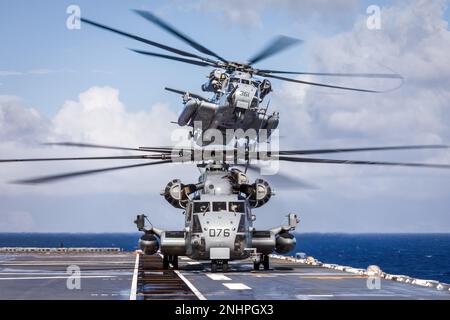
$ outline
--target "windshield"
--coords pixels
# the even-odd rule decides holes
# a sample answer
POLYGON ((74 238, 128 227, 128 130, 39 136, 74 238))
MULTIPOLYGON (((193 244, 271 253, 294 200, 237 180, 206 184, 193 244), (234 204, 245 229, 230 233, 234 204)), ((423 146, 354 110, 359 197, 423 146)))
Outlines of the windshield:
POLYGON ((227 211, 227 203, 225 202, 213 202, 213 211, 227 211))
POLYGON ((195 202, 194 205, 194 213, 202 213, 206 211, 209 211, 209 202, 195 202))
POLYGON ((240 201, 242 202, 230 202, 229 204, 229 208, 231 212, 245 213, 245 207, 244 202, 240 201))

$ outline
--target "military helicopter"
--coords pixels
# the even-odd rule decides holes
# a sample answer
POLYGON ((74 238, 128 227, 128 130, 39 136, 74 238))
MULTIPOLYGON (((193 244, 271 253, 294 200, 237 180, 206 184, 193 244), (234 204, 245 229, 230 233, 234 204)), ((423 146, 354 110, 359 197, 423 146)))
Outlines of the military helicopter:
POLYGON ((185 228, 181 231, 164 231, 153 227, 145 228, 146 215, 139 215, 135 221, 139 230, 145 233, 140 239, 139 244, 143 252, 148 255, 155 254, 160 247, 163 257, 163 268, 168 269, 170 263, 174 268, 178 268, 178 256, 187 256, 196 260, 211 260, 211 271, 215 273, 220 266, 225 273, 228 269, 228 261, 252 257, 255 270, 259 269, 261 262, 265 270, 269 269, 269 256, 274 250, 281 254, 291 251, 295 246, 296 242, 295 237, 288 231, 293 231, 299 221, 296 214, 288 214, 288 224, 264 231, 258 231, 252 226, 257 217, 252 213, 251 209, 261 207, 269 201, 272 195, 272 189, 267 181, 258 178, 252 185, 244 173, 225 164, 210 163, 205 165, 204 172, 200 177, 197 184, 183 185, 180 180, 170 181, 161 194, 175 208, 185 210, 185 228))
POLYGON ((251 129, 258 131, 262 129, 267 131, 267 138, 271 137, 271 132, 277 128, 279 123, 279 112, 269 113, 269 102, 263 106, 264 99, 273 91, 271 82, 268 78, 308 85, 337 89, 371 93, 384 92, 375 90, 347 87, 288 78, 280 75, 295 75, 340 77, 399 79, 403 81, 401 76, 393 73, 379 74, 361 73, 357 74, 343 73, 320 73, 285 71, 255 68, 254 65, 303 41, 285 36, 278 36, 264 48, 245 63, 229 61, 195 41, 150 12, 135 9, 135 13, 186 43, 199 52, 208 56, 203 56, 175 48, 138 36, 83 18, 79 18, 82 22, 175 54, 171 55, 137 49, 130 49, 139 54, 181 62, 198 66, 215 68, 208 76, 208 81, 202 85, 201 90, 212 93, 212 98, 207 98, 200 95, 181 90, 170 88, 164 89, 182 95, 184 107, 176 123, 180 126, 193 127, 189 136, 203 146, 211 144, 228 144, 231 138, 225 131, 241 129, 245 131, 251 129), (216 136, 208 134, 208 129, 218 129, 223 133, 220 140, 216 136))
POLYGON ((252 210, 265 205, 273 195, 273 189, 267 181, 259 179, 250 184, 248 176, 236 167, 244 163, 247 167, 252 160, 254 166, 256 161, 278 161, 306 163, 360 165, 402 166, 424 168, 450 169, 449 164, 434 164, 313 158, 312 155, 391 150, 436 149, 449 149, 447 145, 427 145, 305 150, 296 150, 263 152, 255 148, 240 150, 225 148, 211 151, 204 148, 145 147, 135 148, 69 142, 49 143, 49 145, 139 152, 141 154, 108 156, 60 158, 4 159, 0 163, 94 160, 140 160, 145 162, 135 164, 66 173, 21 180, 13 182, 21 184, 38 184, 62 181, 70 178, 127 169, 174 163, 196 163, 202 172, 197 183, 183 184, 179 179, 171 180, 161 194, 173 207, 184 210, 185 218, 185 228, 177 231, 166 231, 146 224, 147 217, 142 214, 137 216, 135 222, 139 230, 145 233, 138 242, 144 254, 151 255, 160 251, 163 256, 163 268, 178 268, 178 256, 186 256, 198 260, 211 260, 211 271, 223 270, 228 271, 228 261, 250 258, 254 260, 254 269, 259 269, 262 264, 265 270, 269 268, 269 254, 275 251, 281 254, 287 253, 295 247, 296 241, 291 231, 295 230, 299 220, 296 214, 288 214, 288 224, 266 230, 258 230, 252 226, 257 217, 252 210))

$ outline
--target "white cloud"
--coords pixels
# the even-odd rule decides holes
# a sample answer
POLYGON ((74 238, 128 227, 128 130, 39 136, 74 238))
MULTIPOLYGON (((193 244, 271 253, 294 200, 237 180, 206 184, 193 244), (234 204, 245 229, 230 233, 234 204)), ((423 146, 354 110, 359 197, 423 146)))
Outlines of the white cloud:
MULTIPOLYGON (((305 118, 313 118, 316 126, 316 138, 330 139, 341 134, 345 136, 349 133, 384 142, 395 140, 413 142, 441 142, 449 139, 448 120, 450 113, 448 103, 450 96, 450 66, 447 55, 450 49, 450 34, 443 16, 445 9, 444 1, 414 1, 382 9, 382 29, 378 31, 367 30, 364 17, 360 16, 351 31, 328 38, 318 39, 307 47, 309 55, 314 61, 309 69, 326 72, 386 72, 382 65, 390 67, 405 77, 406 81, 403 87, 395 91, 382 94, 370 94, 342 91, 337 93, 331 89, 320 89, 292 84, 285 84, 277 97, 280 104, 286 105, 286 110, 281 115, 293 112, 306 112, 305 118)), ((381 84, 373 81, 345 80, 346 85, 358 87, 376 87, 381 84)), ((334 78, 308 78, 307 80, 337 83, 334 78)), ((381 83, 386 88, 395 87, 398 82, 386 80, 381 83)), ((298 119, 286 116, 281 121, 295 123, 298 119)), ((314 127, 307 134, 311 135, 314 127)))
POLYGON ((60 110, 52 120, 53 128, 58 139, 65 136, 69 139, 73 139, 77 141, 93 141, 104 144, 141 146, 148 145, 162 145, 169 143, 170 131, 170 121, 176 118, 176 114, 168 109, 168 105, 157 104, 153 105, 149 110, 135 113, 129 113, 119 99, 119 94, 118 90, 107 87, 94 87, 79 95, 78 101, 66 101, 60 110))
MULTIPOLYGON (((144 111, 136 112, 129 112, 120 100, 118 90, 108 87, 93 87, 79 95, 78 101, 66 101, 54 117, 49 120, 32 108, 23 107, 19 98, 4 96, 0 97, 0 150, 1 158, 22 158, 80 156, 109 156, 131 154, 127 152, 105 150, 51 147, 43 146, 43 142, 71 141, 131 147, 169 145, 173 144, 170 140, 173 127, 170 123, 177 116, 166 105, 156 104, 144 111)), ((38 176, 63 172, 133 164, 138 161, 127 160, 121 161, 111 161, 69 162, 6 164, 0 168, 1 185, 0 189, 3 193, 12 194, 34 193, 43 194, 75 194, 117 192, 145 193, 158 190, 174 176, 170 174, 181 170, 181 166, 170 165, 165 168, 143 168, 90 177, 88 185, 85 179, 76 179, 54 185, 36 186, 31 187, 12 185, 6 183, 21 178, 38 176), (156 181, 156 183, 149 185, 148 181, 156 181)))
MULTIPOLYGON (((406 78, 404 86, 393 92, 378 94, 337 91, 330 89, 304 86, 290 83, 276 83, 274 106, 279 106, 281 134, 286 133, 281 145, 299 148, 376 146, 381 145, 450 143, 450 88, 450 65, 447 60, 450 49, 450 33, 444 17, 446 1, 419 1, 403 2, 381 9, 382 29, 377 31, 367 30, 365 16, 358 17, 352 30, 305 44, 307 55, 314 61, 308 70, 320 72, 386 72, 385 66, 392 68, 406 78)), ((285 170, 306 180, 313 181, 324 190, 331 190, 343 197, 353 199, 362 198, 371 199, 395 195, 401 198, 431 198, 448 195, 448 182, 437 177, 449 175, 444 171, 400 168, 312 165, 285 165, 285 170), (426 181, 431 184, 427 188, 420 187, 420 181, 426 181)), ((355 159, 450 163, 450 154, 446 151, 405 152, 395 153, 379 153, 327 155, 328 158, 346 158, 355 159)), ((304 80, 360 87, 396 87, 397 81, 363 81, 356 79, 338 81, 332 78, 299 77, 304 80)), ((318 199, 323 196, 322 192, 301 192, 302 200, 318 199)))
POLYGON ((27 72, 27 73, 31 75, 46 75, 52 74, 71 73, 75 73, 76 71, 69 69, 34 69, 27 72))
POLYGON ((231 0, 227 1, 215 0, 202 0, 191 4, 182 4, 185 6, 194 8, 201 11, 217 13, 223 18, 225 23, 235 25, 246 27, 262 27, 263 23, 262 17, 265 13, 273 15, 279 12, 287 13, 292 17, 294 17, 303 22, 312 19, 319 19, 325 24, 332 22, 340 21, 343 16, 350 15, 356 11, 358 3, 356 0, 337 0, 333 1, 321 0, 305 0, 301 1, 295 0, 270 0, 248 1, 231 0))
POLYGON ((43 68, 39 69, 34 69, 26 71, 20 71, 4 70, 0 70, 0 77, 18 76, 31 75, 41 75, 58 74, 71 73, 75 73, 76 71, 69 69, 65 68, 61 69, 54 69, 43 68))
POLYGON ((22 75, 23 73, 16 71, 0 70, 0 76, 4 77, 7 76, 13 76, 22 75))
POLYGON ((20 98, 12 96, 0 96, 0 143, 15 142, 25 144, 35 143, 38 139, 45 139, 48 132, 49 122, 43 117, 39 113, 36 109, 23 107, 20 98))

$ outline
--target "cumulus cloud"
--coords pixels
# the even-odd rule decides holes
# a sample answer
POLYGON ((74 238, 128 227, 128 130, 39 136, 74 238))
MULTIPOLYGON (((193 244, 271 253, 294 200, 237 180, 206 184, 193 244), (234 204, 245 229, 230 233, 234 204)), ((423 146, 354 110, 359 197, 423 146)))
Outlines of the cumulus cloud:
MULTIPOLYGON (((172 215, 181 214, 175 211, 159 196, 159 192, 171 179, 178 178, 188 181, 195 181, 197 171, 182 165, 169 165, 157 167, 147 167, 84 177, 52 184, 33 186, 14 185, 7 182, 17 179, 82 170, 119 166, 143 162, 132 160, 23 163, 1 164, 0 169, 0 232, 18 232, 37 231, 44 232, 81 231, 85 232, 124 231, 135 231, 132 221, 137 213, 148 213, 158 226, 166 228, 182 227, 182 218, 173 220, 172 215)), ((78 99, 65 101, 55 115, 49 118, 41 114, 34 108, 29 107, 16 96, 0 96, 0 159, 24 158, 126 155, 131 153, 123 151, 51 147, 42 145, 43 142, 71 141, 131 147, 167 145, 173 144, 171 137, 174 127, 168 123, 178 116, 166 105, 157 103, 142 111, 132 112, 121 102, 118 90, 110 87, 93 87, 79 94, 78 99)))
MULTIPOLYGON (((130 153, 118 151, 64 148, 43 146, 43 143, 69 141, 133 147, 170 145, 173 126, 169 123, 178 116, 164 104, 155 104, 145 111, 129 112, 119 99, 119 90, 109 87, 93 87, 79 95, 78 100, 65 102, 53 118, 47 118, 39 113, 36 109, 24 107, 18 97, 0 96, 0 153, 3 158, 99 156, 125 155, 130 153)), ((20 194, 24 193, 61 194, 74 194, 112 192, 122 192, 127 184, 127 192, 139 193, 159 190, 164 183, 173 178, 168 172, 174 172, 173 165, 163 168, 150 168, 133 170, 91 177, 88 184, 82 178, 60 183, 57 189, 54 185, 34 187, 18 186, 7 184, 8 181, 13 181, 19 178, 86 169, 117 166, 136 163, 132 161, 115 161, 108 161, 6 164, 0 170, 1 181, 0 190, 5 193, 20 194), (149 186, 148 180, 159 182, 149 186), (164 176, 163 171, 170 177, 164 176)))
POLYGON ((355 0, 337 0, 333 1, 321 0, 306 0, 302 1, 294 0, 272 0, 246 1, 232 0, 228 1, 214 0, 202 0, 191 4, 183 5, 207 12, 220 13, 222 20, 228 24, 249 27, 262 27, 263 23, 262 16, 267 13, 272 15, 279 12, 286 13, 293 17, 303 20, 320 19, 325 24, 338 21, 344 17, 349 16, 356 11, 359 2, 355 0))
POLYGON ((17 143, 27 144, 34 143, 38 140, 46 139, 50 124, 48 120, 44 117, 34 108, 27 108, 23 107, 20 98, 12 96, 0 96, 0 143, 16 142, 17 143))
MULTIPOLYGON (((447 55, 450 49, 450 33, 444 15, 446 8, 446 1, 399 2, 395 5, 382 7, 382 30, 369 30, 366 26, 366 16, 358 16, 352 30, 316 40, 304 45, 311 62, 310 71, 325 72, 386 72, 388 66, 405 77, 405 84, 399 89, 385 94, 370 94, 351 92, 337 92, 331 89, 316 88, 287 83, 279 86, 272 105, 280 105, 282 146, 318 148, 316 147, 348 147, 411 144, 449 144, 450 138, 450 92, 448 85, 450 81, 450 66, 447 55)), ((287 165, 282 166, 285 171, 314 183, 320 187, 320 191, 299 190, 295 193, 299 206, 311 204, 311 210, 322 211, 325 205, 319 205, 324 198, 329 199, 332 193, 335 202, 351 200, 362 204, 361 198, 371 204, 386 201, 392 197, 399 199, 421 199, 425 202, 440 199, 441 206, 448 195, 448 173, 444 171, 419 169, 325 165, 287 165)), ((425 151, 421 152, 396 152, 332 155, 327 157, 373 160, 450 163, 449 151, 425 151)), ((388 81, 379 82, 371 81, 310 77, 298 77, 304 80, 322 81, 359 87, 395 87, 397 83, 388 81)), ((398 203, 390 209, 406 216, 408 209, 398 203)), ((423 219, 416 212, 416 219, 408 220, 409 225, 402 230, 413 230, 413 224, 423 219)), ((355 219, 356 215, 345 212, 347 219, 341 222, 345 225, 355 219)), ((292 203, 291 192, 280 195, 292 203)), ((337 203, 335 209, 343 208, 337 203)), ((366 208, 367 213, 374 208, 366 208)))
MULTIPOLYGON (((336 92, 290 84, 284 85, 281 91, 283 95, 278 96, 280 104, 286 105, 287 111, 283 113, 297 113, 308 128, 309 119, 314 119, 315 127, 311 125, 304 135, 318 139, 333 139, 340 136, 365 141, 390 142, 437 143, 449 141, 448 121, 450 114, 448 103, 450 96, 448 85, 450 81, 450 66, 445 55, 450 49, 450 34, 443 16, 445 9, 445 1, 416 1, 406 3, 402 2, 396 6, 383 8, 381 15, 382 19, 382 30, 368 30, 365 23, 366 17, 362 16, 356 21, 353 30, 330 37, 318 39, 308 47, 308 55, 314 59, 310 69, 325 72, 364 72, 369 71, 386 72, 385 66, 389 66, 405 77, 405 84, 398 90, 383 94, 371 94, 348 92, 336 92)), ((376 86, 380 84, 374 81, 347 80, 338 83, 359 87, 376 86)), ((336 83, 334 78, 307 78, 312 80, 336 83)), ((389 80, 381 82, 384 87, 395 87, 396 83, 389 80)), ((286 117, 283 121, 293 124, 298 118, 286 117)))
POLYGON ((158 145, 167 144, 170 137, 170 129, 169 122, 176 118, 176 114, 168 109, 168 105, 158 104, 153 105, 149 110, 133 113, 128 112, 122 103, 119 98, 119 91, 109 87, 93 87, 79 95, 78 101, 66 101, 60 110, 52 120, 53 127, 55 135, 59 139, 73 139, 77 141, 93 141, 104 144, 116 144, 142 146, 150 144, 154 144, 158 145))

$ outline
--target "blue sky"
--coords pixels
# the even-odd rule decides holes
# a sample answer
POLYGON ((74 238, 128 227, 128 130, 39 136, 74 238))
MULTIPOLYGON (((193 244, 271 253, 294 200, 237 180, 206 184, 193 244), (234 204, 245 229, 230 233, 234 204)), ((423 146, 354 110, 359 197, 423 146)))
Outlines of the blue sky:
MULTIPOLYGON (((209 48, 232 60, 245 61, 279 33, 306 40, 304 44, 263 62, 260 66, 277 69, 316 71, 366 71, 379 62, 396 70, 407 78, 405 86, 395 92, 379 96, 325 92, 305 87, 274 82, 273 107, 281 112, 282 147, 287 148, 365 146, 428 143, 450 143, 450 114, 448 110, 450 75, 447 56, 450 49, 448 1, 303 1, 279 0, 243 1, 83 1, 42 0, 38 2, 0 0, 0 128, 0 150, 2 157, 73 154, 73 150, 49 150, 38 147, 39 142, 64 138, 79 141, 129 145, 162 143, 182 106, 179 97, 163 90, 167 86, 198 92, 210 69, 146 57, 130 52, 127 48, 159 50, 82 24, 82 30, 68 30, 66 8, 72 4, 80 5, 82 16, 181 49, 192 51, 189 47, 134 14, 131 9, 151 10, 209 48), (382 29, 375 32, 365 30, 366 8, 372 4, 382 6, 382 29)), ((435 170, 426 171, 313 165, 297 167, 285 166, 286 173, 312 181, 320 187, 316 190, 293 190, 279 193, 266 208, 261 209, 258 222, 261 227, 270 227, 280 223, 289 211, 300 211, 303 225, 299 231, 335 232, 444 232, 450 230, 449 173, 435 170)), ((186 181, 196 181, 196 168, 112 174, 37 188, 22 188, 5 183, 13 178, 105 165, 62 164, 3 167, 0 171, 0 218, 0 231, 133 231, 132 218, 138 212, 150 211, 163 228, 179 228, 182 220, 157 193, 172 178, 181 177, 186 181)), ((366 159, 450 162, 447 152, 357 155, 366 159)))
MULTIPOLYGON (((67 17, 66 8, 72 4, 79 5, 84 16, 115 27, 142 35, 154 40, 184 49, 190 48, 134 14, 131 9, 148 9, 157 13, 202 43, 230 59, 244 61, 268 42, 274 35, 285 34, 307 40, 316 34, 331 35, 350 28, 354 19, 354 15, 345 15, 340 24, 328 24, 311 18, 303 22, 307 28, 303 30, 292 30, 292 25, 299 23, 285 11, 265 9, 260 17, 264 24, 259 27, 241 25, 223 20, 221 12, 207 12, 190 9, 189 5, 183 6, 181 1, 119 1, 115 0, 79 1, 56 1, 46 0, 37 2, 1 0, 0 5, 0 34, 3 44, 0 53, 0 70, 22 72, 45 69, 64 72, 41 75, 32 75, 0 77, 0 93, 20 96, 28 106, 33 106, 48 115, 53 115, 65 100, 76 98, 79 93, 94 85, 108 85, 120 89, 121 98, 128 107, 135 110, 143 109, 153 101, 166 101, 175 106, 179 99, 161 89, 166 85, 198 91, 208 70, 188 65, 162 61, 137 55, 125 48, 148 48, 140 43, 85 26, 80 30, 68 30, 65 26, 67 17)), ((288 69, 308 69, 307 60, 301 46, 265 62, 264 66, 288 69)), ((360 2, 351 13, 365 14, 366 2, 360 2)))

